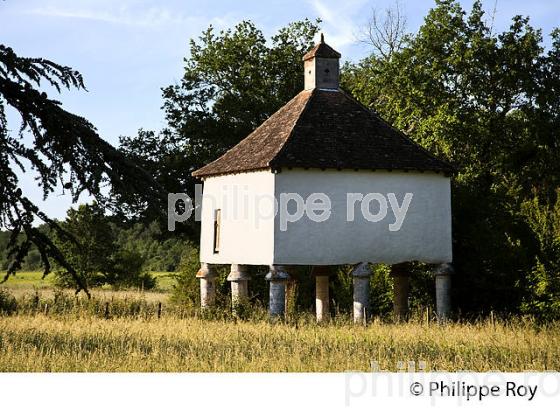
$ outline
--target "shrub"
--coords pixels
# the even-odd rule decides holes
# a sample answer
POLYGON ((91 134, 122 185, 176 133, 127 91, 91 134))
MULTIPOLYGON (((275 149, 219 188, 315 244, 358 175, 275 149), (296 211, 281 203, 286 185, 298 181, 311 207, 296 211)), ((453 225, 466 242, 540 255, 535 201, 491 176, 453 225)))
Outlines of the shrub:
POLYGON ((144 263, 145 259, 137 251, 129 250, 119 250, 115 255, 111 267, 106 274, 105 282, 114 286, 115 287, 139 287, 143 289, 151 289, 155 287, 157 282, 155 277, 153 277, 150 273, 143 270, 144 263))
POLYGON ((14 314, 17 310, 17 302, 14 296, 10 292, 5 289, 0 289, 0 314, 14 314))
POLYGON ((525 201, 522 205, 522 211, 534 237, 534 241, 537 245, 537 255, 532 269, 526 276, 526 285, 527 293, 521 306, 521 312, 537 316, 540 320, 552 320, 560 318, 560 190, 557 190, 555 200, 540 200, 536 197, 531 200, 525 201))
POLYGON ((196 274, 200 267, 198 251, 195 247, 189 246, 182 255, 179 265, 177 273, 171 275, 175 281, 171 297, 171 302, 187 307, 193 307, 198 306, 200 302, 199 287, 198 279, 196 278, 196 274))

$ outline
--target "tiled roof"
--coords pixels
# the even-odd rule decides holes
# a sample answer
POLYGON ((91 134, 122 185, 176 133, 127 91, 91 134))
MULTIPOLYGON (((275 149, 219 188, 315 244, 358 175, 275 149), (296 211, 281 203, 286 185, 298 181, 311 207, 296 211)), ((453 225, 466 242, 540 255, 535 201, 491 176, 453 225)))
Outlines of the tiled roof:
POLYGON ((316 45, 308 52, 302 57, 303 61, 305 61, 315 57, 326 58, 340 58, 341 54, 325 43, 321 42, 316 45))
POLYGON ((454 168, 449 164, 436 158, 430 153, 384 121, 378 115, 361 104, 345 92, 314 89, 301 92, 273 115, 247 137, 219 158, 194 172, 193 176, 200 177, 270 168, 277 169, 295 167, 328 169, 371 169, 433 171, 448 173, 454 172, 454 168))

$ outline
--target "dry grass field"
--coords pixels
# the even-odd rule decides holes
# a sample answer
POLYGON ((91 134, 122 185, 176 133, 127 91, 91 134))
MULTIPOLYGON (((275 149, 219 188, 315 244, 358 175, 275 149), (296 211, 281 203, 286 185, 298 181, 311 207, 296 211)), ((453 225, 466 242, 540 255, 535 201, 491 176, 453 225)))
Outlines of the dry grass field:
POLYGON ((96 317, 47 316, 39 314, 0 318, 0 371, 54 371, 185 372, 328 372, 352 370, 369 371, 372 361, 377 361, 382 370, 399 370, 399 361, 425 361, 427 370, 448 371, 466 370, 479 371, 496 370, 507 371, 560 369, 560 332, 557 328, 536 330, 528 324, 509 325, 484 323, 476 324, 427 325, 418 323, 398 324, 373 324, 367 327, 339 323, 327 326, 274 324, 263 321, 240 322, 186 318, 164 317, 160 319, 128 318, 105 319, 96 317))
POLYGON ((365 327, 351 324, 348 317, 340 317, 327 325, 316 325, 309 313, 290 318, 289 323, 270 323, 262 311, 247 320, 235 320, 226 313, 214 314, 212 318, 203 317, 195 310, 184 309, 168 304, 166 292, 151 292, 96 290, 91 301, 68 292, 55 291, 47 286, 41 289, 13 284, 7 290, 16 296, 18 307, 12 314, 0 314, 0 372, 50 371, 55 372, 159 372, 330 372, 352 370, 369 371, 375 361, 381 370, 398 371, 409 361, 423 362, 427 371, 485 371, 560 370, 560 328, 559 324, 539 325, 530 320, 496 321, 481 320, 473 323, 450 323, 443 325, 418 319, 406 323, 374 322, 365 327))

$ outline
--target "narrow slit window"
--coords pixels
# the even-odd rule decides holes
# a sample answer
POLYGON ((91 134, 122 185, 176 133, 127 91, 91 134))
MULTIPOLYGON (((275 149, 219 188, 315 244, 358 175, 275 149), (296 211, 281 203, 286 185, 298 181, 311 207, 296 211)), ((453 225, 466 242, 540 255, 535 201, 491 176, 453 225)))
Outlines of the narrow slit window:
POLYGON ((213 246, 213 250, 215 254, 219 253, 220 245, 221 223, 221 211, 222 210, 219 209, 215 210, 214 219, 214 225, 213 246))

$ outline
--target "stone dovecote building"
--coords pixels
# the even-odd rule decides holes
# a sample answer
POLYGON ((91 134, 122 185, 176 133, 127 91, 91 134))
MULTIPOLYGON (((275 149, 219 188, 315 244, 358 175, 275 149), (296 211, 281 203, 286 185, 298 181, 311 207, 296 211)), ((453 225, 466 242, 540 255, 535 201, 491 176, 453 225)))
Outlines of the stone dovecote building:
POLYGON ((215 283, 213 264, 232 264, 230 279, 234 301, 247 297, 249 277, 245 265, 270 265, 270 314, 283 314, 285 285, 290 265, 312 265, 316 276, 318 321, 327 316, 329 302, 328 287, 329 266, 354 263, 354 315, 356 321, 364 320, 368 308, 367 289, 370 272, 367 262, 392 263, 395 283, 395 312, 402 316, 407 312, 408 274, 405 262, 418 261, 441 265, 436 271, 436 287, 439 315, 446 316, 449 311, 449 282, 452 258, 451 239, 450 178, 453 167, 438 159, 339 88, 339 53, 326 44, 322 36, 321 41, 304 56, 304 89, 243 140, 219 158, 192 173, 204 181, 201 236, 201 293, 203 307, 213 303, 215 283), (310 204, 318 205, 315 211, 309 209, 310 204))

